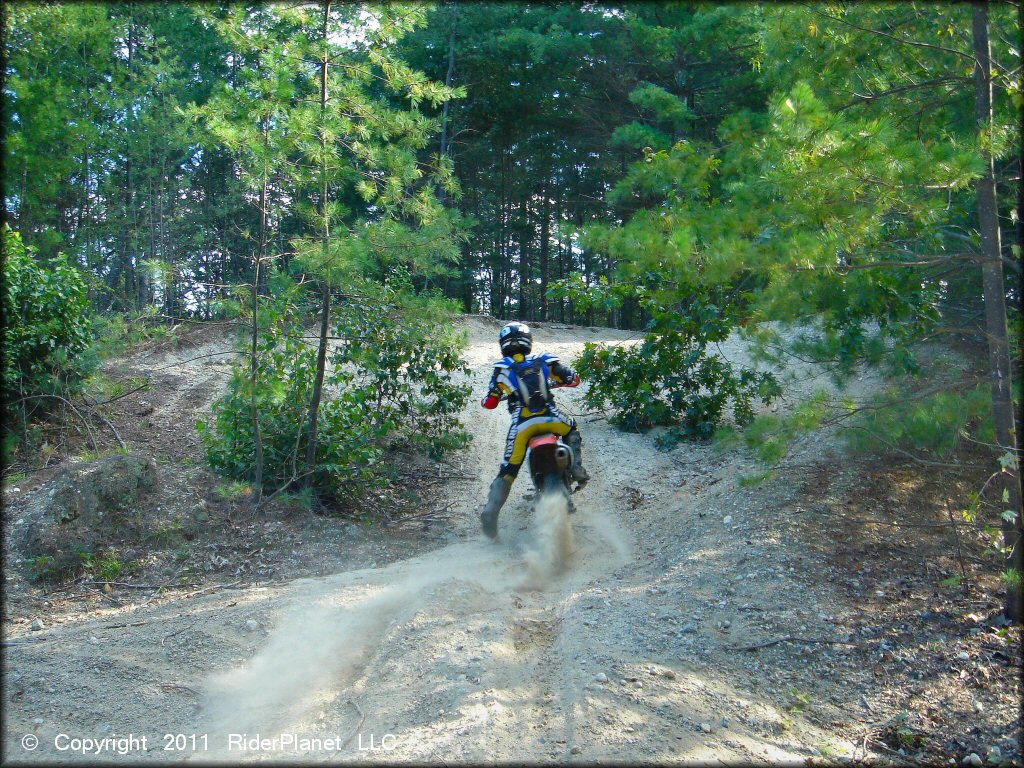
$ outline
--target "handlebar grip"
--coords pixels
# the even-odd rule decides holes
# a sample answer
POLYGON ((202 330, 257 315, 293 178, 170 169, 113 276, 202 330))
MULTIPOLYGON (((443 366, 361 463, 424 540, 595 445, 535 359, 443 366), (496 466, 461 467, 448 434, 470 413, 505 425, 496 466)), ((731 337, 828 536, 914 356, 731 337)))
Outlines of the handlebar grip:
POLYGON ((567 388, 574 388, 580 384, 580 379, 578 373, 571 382, 567 382, 557 383, 552 380, 548 379, 548 389, 567 388))

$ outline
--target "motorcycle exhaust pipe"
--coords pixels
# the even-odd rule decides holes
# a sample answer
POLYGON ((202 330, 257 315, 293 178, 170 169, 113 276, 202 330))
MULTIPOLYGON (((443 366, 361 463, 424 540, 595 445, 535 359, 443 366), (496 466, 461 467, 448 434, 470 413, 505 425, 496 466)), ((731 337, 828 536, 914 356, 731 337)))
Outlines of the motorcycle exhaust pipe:
POLYGON ((571 462, 571 451, 567 446, 559 445, 555 450, 555 458, 560 468, 565 469, 571 462))

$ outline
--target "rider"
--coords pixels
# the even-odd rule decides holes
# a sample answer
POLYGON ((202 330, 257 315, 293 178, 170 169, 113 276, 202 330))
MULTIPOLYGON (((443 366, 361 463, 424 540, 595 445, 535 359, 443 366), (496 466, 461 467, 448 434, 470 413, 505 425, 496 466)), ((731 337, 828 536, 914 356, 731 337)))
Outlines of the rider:
POLYGON ((499 344, 504 357, 495 364, 487 396, 481 402, 483 408, 494 409, 502 399, 507 399, 512 421, 508 434, 504 458, 497 477, 491 484, 487 501, 480 516, 483 532, 490 538, 496 538, 498 513, 507 499, 512 484, 524 460, 529 440, 536 434, 553 433, 564 436, 575 457, 569 473, 581 488, 590 478, 581 463, 582 437, 573 418, 565 416, 558 411, 549 387, 549 382, 557 386, 576 387, 580 382, 579 375, 559 362, 558 357, 550 354, 531 355, 532 333, 525 323, 511 322, 503 327, 499 334, 499 344))

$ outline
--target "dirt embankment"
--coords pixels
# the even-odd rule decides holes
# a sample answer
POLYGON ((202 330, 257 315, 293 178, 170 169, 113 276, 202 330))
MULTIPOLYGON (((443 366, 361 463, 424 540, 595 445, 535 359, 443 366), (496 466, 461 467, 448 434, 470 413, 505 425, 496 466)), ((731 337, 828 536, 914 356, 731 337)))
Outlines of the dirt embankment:
MULTIPOLYGON (((376 530, 294 517, 237 519, 231 498, 212 504, 197 445, 180 426, 205 409, 225 380, 227 367, 177 351, 158 360, 172 379, 151 394, 154 456, 176 467, 169 493, 207 506, 210 524, 226 531, 214 554, 230 562, 207 574, 209 587, 133 600, 116 591, 52 623, 43 595, 24 584, 6 629, 4 759, 9 762, 96 760, 67 749, 75 739, 146 736, 146 746, 113 740, 79 745, 135 748, 125 759, 486 762, 711 761, 735 763, 882 758, 912 762, 966 757, 1019 760, 1019 634, 997 626, 998 598, 984 579, 965 597, 938 584, 950 564, 945 539, 931 538, 933 571, 890 549, 895 537, 869 534, 855 518, 873 516, 895 523, 934 516, 910 478, 846 457, 829 434, 806 440, 775 479, 749 488, 736 481, 760 469, 740 453, 695 444, 660 453, 649 437, 623 433, 584 409, 579 391, 559 391, 559 403, 581 421, 591 482, 577 497, 565 569, 546 568, 559 549, 544 532, 560 530, 557 509, 533 511, 528 478, 520 477, 500 518, 496 544, 479 535, 476 513, 501 458, 508 415, 469 404, 464 418, 475 439, 467 452, 440 468, 433 506, 447 516, 429 532, 376 530), (229 539, 258 535, 265 549, 241 553, 229 539), (42 618, 47 628, 32 632, 30 619, 42 618), (27 735, 39 739, 35 750, 24 749, 27 735)), ((629 343, 632 333, 549 325, 535 328, 536 347, 571 359, 587 341, 629 343)), ((494 357, 497 323, 470 317, 468 357, 475 394, 482 395, 494 357)), ((900 546, 921 547, 925 529, 898 527, 900 546)), ((738 342, 722 348, 733 359, 744 354, 738 342)), ((8 514, 17 514, 17 494, 8 493, 8 514)), ((806 370, 800 386, 818 385, 806 370)))

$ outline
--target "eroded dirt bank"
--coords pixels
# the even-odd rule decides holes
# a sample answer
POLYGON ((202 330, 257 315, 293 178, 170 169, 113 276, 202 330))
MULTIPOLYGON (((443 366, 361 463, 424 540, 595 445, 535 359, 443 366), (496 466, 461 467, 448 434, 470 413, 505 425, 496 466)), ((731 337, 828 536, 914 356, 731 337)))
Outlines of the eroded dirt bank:
MULTIPOLYGON (((397 547, 374 538, 331 539, 333 553, 303 578, 260 581, 244 571, 216 579, 224 587, 115 607, 108 601, 36 633, 25 623, 6 624, 4 757, 6 762, 96 761, 68 749, 70 738, 147 737, 147 748, 103 760, 241 760, 486 762, 772 762, 853 759, 935 760, 998 747, 1000 756, 1019 759, 1017 637, 992 624, 999 598, 984 583, 958 607, 940 592, 937 575, 869 553, 872 541, 834 525, 885 484, 865 465, 845 458, 829 434, 814 435, 791 458, 791 469, 756 487, 736 482, 760 469, 741 454, 698 444, 659 453, 649 437, 622 433, 583 408, 579 392, 560 391, 558 401, 581 420, 592 483, 576 498, 572 550, 564 573, 533 569, 546 546, 531 514, 529 479, 520 477, 500 519, 499 542, 481 537, 475 514, 500 461, 507 423, 505 411, 484 412, 473 399, 464 417, 475 438, 438 494, 437 507, 447 509, 444 527, 397 547), (39 740, 34 751, 23 748, 29 734, 39 740)), ((183 363, 168 373, 181 378, 153 414, 173 440, 177 409, 202 410, 223 383, 227 367, 213 364, 204 378, 183 363)), ((536 347, 571 358, 586 341, 630 341, 629 332, 549 326, 535 328, 536 347)), ((498 324, 470 317, 468 358, 478 399, 489 376, 498 324)), ((877 515, 896 514, 899 498, 878 497, 877 515)), ((811 390, 817 383, 803 370, 796 384, 811 390)), ((278 522, 282 536, 297 537, 287 521, 278 522)), ((739 344, 722 349, 730 357, 743 355, 739 344)), ((875 384, 870 379, 858 383, 861 395, 875 384)))

